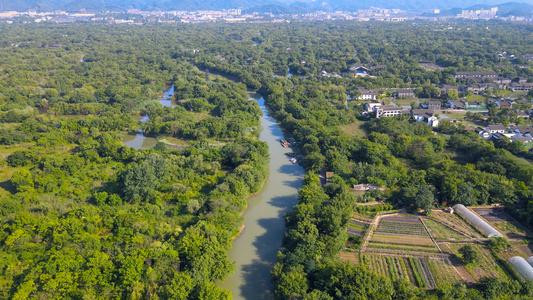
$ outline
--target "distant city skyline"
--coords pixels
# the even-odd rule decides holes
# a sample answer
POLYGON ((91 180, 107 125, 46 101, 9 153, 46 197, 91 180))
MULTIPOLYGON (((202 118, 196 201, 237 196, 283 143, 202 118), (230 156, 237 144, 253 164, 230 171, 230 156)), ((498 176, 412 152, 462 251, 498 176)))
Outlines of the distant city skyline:
MULTIPOLYGON (((76 0, 0 0, 0 11, 26 11, 30 10, 45 11, 63 10, 68 11, 79 11, 83 10, 94 11, 105 11, 135 9, 150 11, 181 10, 188 11, 234 9, 249 9, 269 7, 278 8, 315 11, 319 10, 330 11, 340 10, 345 11, 354 11, 360 9, 367 9, 372 7, 388 9, 400 9, 410 11, 418 11, 436 9, 467 8, 476 5, 492 6, 497 5, 507 5, 511 4, 515 7, 533 5, 533 0, 524 0, 512 2, 501 0, 430 0, 426 1, 418 0, 399 0, 395 1, 383 0, 205 0, 200 2, 193 0, 140 0, 136 1, 124 0, 102 0, 98 1, 76 0)), ((527 7, 525 10, 532 11, 527 7)))

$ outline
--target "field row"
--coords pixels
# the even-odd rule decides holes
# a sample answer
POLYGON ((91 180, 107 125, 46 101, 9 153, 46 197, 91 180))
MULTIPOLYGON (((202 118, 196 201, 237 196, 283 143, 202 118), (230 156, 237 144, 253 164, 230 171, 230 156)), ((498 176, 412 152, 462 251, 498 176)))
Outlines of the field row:
POLYGON ((377 235, 373 235, 371 240, 372 242, 389 244, 406 245, 410 246, 429 247, 436 247, 430 238, 411 237, 385 236, 377 235))
POLYGON ((365 232, 368 227, 368 223, 361 222, 356 220, 352 219, 348 224, 346 232, 350 235, 363 237, 365 232))
POLYGON ((396 222, 381 220, 375 232, 377 234, 397 234, 417 236, 428 236, 427 232, 422 223, 418 222, 419 223, 396 222))
MULTIPOLYGON (((439 274, 439 281, 443 276, 454 280, 453 273, 449 273, 450 269, 440 265, 445 265, 445 263, 424 258, 377 255, 365 254, 362 258, 362 263, 366 265, 369 269, 373 270, 378 273, 389 277, 392 281, 403 279, 421 288, 436 288, 437 284, 435 278, 431 269, 435 267, 444 270, 446 274, 439 274)), ((454 268, 450 266, 452 272, 454 268)))

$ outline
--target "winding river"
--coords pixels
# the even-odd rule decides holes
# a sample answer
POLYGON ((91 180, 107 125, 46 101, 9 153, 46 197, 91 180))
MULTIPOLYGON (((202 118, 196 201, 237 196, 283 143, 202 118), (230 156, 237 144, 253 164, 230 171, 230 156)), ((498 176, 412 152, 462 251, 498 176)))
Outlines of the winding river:
POLYGON ((270 271, 276 260, 276 255, 281 245, 281 241, 285 231, 283 216, 297 203, 297 195, 304 173, 303 168, 296 164, 292 164, 284 153, 291 149, 282 148, 279 142, 283 135, 279 127, 273 119, 268 116, 268 112, 265 107, 263 98, 257 93, 250 96, 257 101, 265 114, 261 119, 262 130, 259 139, 268 143, 270 158, 270 175, 260 193, 248 199, 248 207, 244 214, 245 220, 245 230, 233 241, 233 248, 229 254, 231 260, 236 262, 236 272, 222 283, 221 287, 230 290, 234 299, 266 300, 271 299, 272 287, 270 279, 270 271))

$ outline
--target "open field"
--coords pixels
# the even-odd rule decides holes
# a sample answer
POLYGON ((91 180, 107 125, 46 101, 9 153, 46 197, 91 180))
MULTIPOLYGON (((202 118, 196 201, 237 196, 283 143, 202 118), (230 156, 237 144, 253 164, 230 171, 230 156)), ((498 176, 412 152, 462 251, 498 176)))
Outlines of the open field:
POLYGON ((351 136, 363 137, 366 136, 366 133, 362 127, 362 123, 358 121, 347 125, 343 125, 338 127, 340 130, 351 136))

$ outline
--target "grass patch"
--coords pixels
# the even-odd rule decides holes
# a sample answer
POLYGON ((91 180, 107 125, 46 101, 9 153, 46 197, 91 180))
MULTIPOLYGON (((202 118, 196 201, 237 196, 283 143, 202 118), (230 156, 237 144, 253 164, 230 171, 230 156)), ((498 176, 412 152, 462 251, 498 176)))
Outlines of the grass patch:
POLYGON ((522 225, 514 221, 509 221, 511 222, 499 222, 493 223, 491 224, 502 232, 506 234, 513 234, 523 236, 525 237, 528 233, 528 230, 522 225))
POLYGON ((362 127, 364 123, 357 121, 355 122, 350 124, 344 125, 339 126, 338 128, 342 131, 351 136, 355 136, 362 137, 366 136, 366 133, 362 127))

